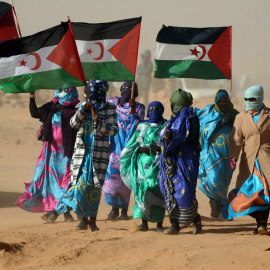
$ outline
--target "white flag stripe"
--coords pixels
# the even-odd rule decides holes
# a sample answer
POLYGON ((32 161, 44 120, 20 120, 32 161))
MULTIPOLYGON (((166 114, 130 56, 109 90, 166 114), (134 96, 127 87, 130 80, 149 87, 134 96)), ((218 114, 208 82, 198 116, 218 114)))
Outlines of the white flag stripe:
POLYGON ((157 42, 156 45, 155 55, 155 59, 160 60, 171 60, 175 61, 180 60, 198 60, 204 53, 204 47, 205 49, 205 54, 203 58, 200 60, 205 61, 211 61, 208 56, 208 52, 209 50, 212 46, 212 44, 201 45, 199 44, 182 45, 174 44, 169 44, 161 43, 157 42), (193 56, 190 50, 190 49, 194 50, 196 48, 198 52, 198 56, 194 55, 193 56))
POLYGON ((2 79, 25 74, 31 74, 33 73, 46 71, 58 69, 60 68, 60 66, 46 59, 56 46, 51 46, 49 47, 44 47, 34 52, 35 53, 37 53, 37 56, 26 54, 19 55, 8 57, 0 58, 0 79, 2 79), (21 65, 22 60, 26 62, 25 66, 21 65), (41 61, 39 67, 38 62, 39 61, 38 56, 39 56, 41 61), (36 67, 37 69, 34 70, 30 70, 36 67))
POLYGON ((96 63, 118 61, 108 50, 114 46, 120 39, 109 39, 107 40, 86 41, 78 40, 76 40, 76 43, 81 62, 96 63), (103 54, 102 56, 102 52, 103 50, 103 54))

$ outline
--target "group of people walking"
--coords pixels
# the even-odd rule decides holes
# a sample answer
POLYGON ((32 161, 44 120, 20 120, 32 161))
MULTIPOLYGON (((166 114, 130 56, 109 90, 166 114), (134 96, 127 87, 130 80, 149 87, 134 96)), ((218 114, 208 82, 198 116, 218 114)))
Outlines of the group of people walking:
POLYGON ((180 89, 173 92, 170 99, 172 115, 168 121, 163 118, 164 107, 160 101, 151 101, 147 108, 145 121, 145 106, 135 101, 139 91, 135 82, 124 82, 120 89, 120 97, 106 97, 109 87, 108 82, 100 80, 90 80, 85 88, 84 102, 79 102, 77 88, 56 90, 52 101, 37 109, 34 92, 30 94, 30 112, 32 117, 37 118, 42 122, 40 137, 44 142, 41 153, 38 158, 33 180, 25 185, 26 191, 18 199, 16 204, 23 209, 32 212, 45 212, 41 218, 47 222, 54 222, 60 214, 64 214, 65 222, 75 221, 69 211, 74 211, 80 221, 76 228, 82 230, 98 231, 96 220, 102 192, 106 203, 111 207, 107 219, 112 220, 119 218, 127 221, 131 191, 134 197, 133 219, 141 219, 142 223, 138 227, 138 231, 148 231, 148 222, 157 223, 157 231, 175 235, 179 233, 181 226, 193 225, 193 234, 201 233, 202 228, 201 217, 198 211, 198 202, 196 198, 197 178, 200 182, 198 187, 209 199, 211 217, 216 218, 222 216, 227 219, 247 215, 255 217, 257 224, 254 234, 267 234, 267 224, 270 206, 269 189, 270 170, 268 165, 270 160, 270 109, 263 104, 264 94, 262 86, 252 86, 245 91, 245 112, 238 113, 231 102, 227 91, 221 89, 217 92, 213 103, 202 109, 192 108, 193 100, 192 94, 180 89), (229 185, 241 151, 241 156, 236 188, 228 193, 229 185), (171 226, 164 231, 163 222, 167 210, 171 226))

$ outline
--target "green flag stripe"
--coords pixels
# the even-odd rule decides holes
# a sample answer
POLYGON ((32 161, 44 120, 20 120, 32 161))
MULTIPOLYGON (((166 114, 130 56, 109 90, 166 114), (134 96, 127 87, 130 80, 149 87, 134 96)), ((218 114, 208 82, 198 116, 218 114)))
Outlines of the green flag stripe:
POLYGON ((0 89, 5 93, 26 93, 34 91, 40 89, 62 89, 79 86, 84 86, 83 82, 70 75, 62 69, 55 69, 57 70, 45 71, 36 73, 20 75, 21 76, 16 76, 0 80, 0 89))
POLYGON ((163 60, 155 60, 155 72, 154 76, 157 78, 192 78, 212 80, 217 79, 229 79, 222 74, 220 70, 216 66, 216 65, 211 62, 204 61, 182 60, 177 61, 163 60))
POLYGON ((135 76, 124 66, 119 62, 114 61, 114 62, 93 63, 89 63, 83 62, 82 65, 84 73, 86 77, 86 80, 94 79, 112 81, 133 81, 135 80, 135 76))

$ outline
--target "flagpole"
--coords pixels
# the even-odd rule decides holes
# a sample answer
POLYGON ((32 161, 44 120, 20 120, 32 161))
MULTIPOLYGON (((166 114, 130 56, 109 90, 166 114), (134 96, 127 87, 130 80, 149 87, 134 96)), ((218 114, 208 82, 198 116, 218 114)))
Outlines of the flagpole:
MULTIPOLYGON (((86 91, 85 91, 88 98, 88 102, 90 106, 92 115, 94 114, 94 110, 93 107, 89 93, 88 84, 87 84, 85 76, 83 70, 82 66, 80 63, 80 72, 83 79, 86 86, 86 91)), ((73 37, 73 39, 72 39, 74 43, 75 49, 76 47, 76 52, 75 52, 77 57, 80 62, 81 63, 79 56, 76 43, 75 40, 75 39, 71 23, 70 18, 71 17, 67 16, 69 25, 69 28, 73 37)))
MULTIPOLYGON (((131 97, 131 99, 132 101, 134 97, 134 93, 135 81, 132 81, 131 97)), ((135 113, 135 109, 136 108, 132 107, 130 109, 132 115, 136 114, 135 113)))
POLYGON ((230 86, 230 100, 232 100, 232 79, 229 81, 231 81, 230 86))
POLYGON ((13 2, 13 0, 10 0, 13 13, 13 14, 15 21, 17 29, 17 31, 20 39, 22 36, 19 24, 16 13, 15 8, 13 2))
MULTIPOLYGON (((134 81, 132 81, 132 85, 131 96, 132 101, 134 97, 135 78, 135 74, 134 76, 134 81)), ((141 27, 140 27, 138 35, 137 43, 139 47, 140 32, 141 28, 141 27)), ((138 53, 138 49, 137 47, 136 54, 136 58, 135 56, 136 62, 136 68, 137 66, 138 53)), ((131 107, 131 114, 133 114, 134 116, 135 112, 135 108, 131 107)), ((136 74, 136 69, 135 72, 136 74)))

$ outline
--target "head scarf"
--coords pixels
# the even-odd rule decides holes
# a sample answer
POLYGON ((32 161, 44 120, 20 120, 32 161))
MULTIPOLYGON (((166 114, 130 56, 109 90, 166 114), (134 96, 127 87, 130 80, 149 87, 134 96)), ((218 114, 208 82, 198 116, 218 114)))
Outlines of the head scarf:
MULTIPOLYGON (((126 103, 128 103, 131 98, 132 82, 133 81, 125 81, 121 87, 120 89, 121 91, 120 105, 122 106, 126 103)), ((138 95, 138 88, 136 83, 135 81, 134 88, 133 98, 136 98, 138 95)))
POLYGON ((62 142, 64 150, 64 156, 71 158, 74 150, 74 146, 76 137, 76 131, 70 125, 70 120, 73 115, 77 112, 75 106, 80 102, 78 96, 78 92, 76 88, 69 88, 67 89, 61 89, 57 90, 54 94, 54 98, 49 102, 45 104, 38 109, 40 118, 43 124, 43 136, 45 141, 52 142, 53 135, 52 122, 52 118, 54 114, 60 111, 61 113, 61 120, 62 142))
MULTIPOLYGON (((91 80, 87 82, 87 85, 92 104, 94 105, 96 104, 100 104, 106 101, 106 93, 109 89, 109 85, 107 81, 101 80, 91 80)), ((85 100, 87 102, 89 101, 87 96, 88 95, 84 94, 85 100)), ((85 86, 84 91, 86 91, 86 87, 85 86)))
POLYGON ((154 123, 160 124, 163 123, 164 119, 162 115, 163 115, 164 111, 164 107, 162 103, 158 101, 154 101, 149 104, 147 112, 147 116, 149 119, 150 120, 147 122, 154 123), (150 108, 153 108, 152 111, 149 111, 150 108))
POLYGON ((65 106, 75 105, 79 103, 79 95, 77 89, 77 88, 73 87, 75 88, 59 89, 54 93, 54 97, 52 100, 52 102, 56 104, 58 103, 65 106))
POLYGON ((217 94, 216 92, 215 103, 216 103, 221 99, 219 98, 225 97, 227 100, 229 97, 228 92, 225 90, 221 89, 219 90, 218 90, 217 94))
POLYGON ((244 98, 256 98, 256 101, 250 102, 252 101, 245 101, 244 103, 245 107, 245 111, 259 111, 264 106, 263 102, 264 96, 264 91, 262 86, 258 85, 256 86, 252 86, 248 88, 245 92, 244 98))
POLYGON ((179 111, 184 107, 189 107, 191 106, 193 102, 193 98, 191 94, 191 93, 185 91, 180 89, 177 89, 172 95, 170 100, 171 104, 171 109, 174 114, 175 114, 179 111))
POLYGON ((222 89, 221 89, 217 91, 215 98, 215 107, 216 111, 220 112, 223 116, 230 112, 234 112, 235 111, 234 106, 231 101, 230 101, 228 92, 226 90, 222 89), (220 99, 220 98, 224 97, 225 97, 227 101, 227 109, 225 110, 221 110, 218 105, 219 104, 217 104, 220 99))

